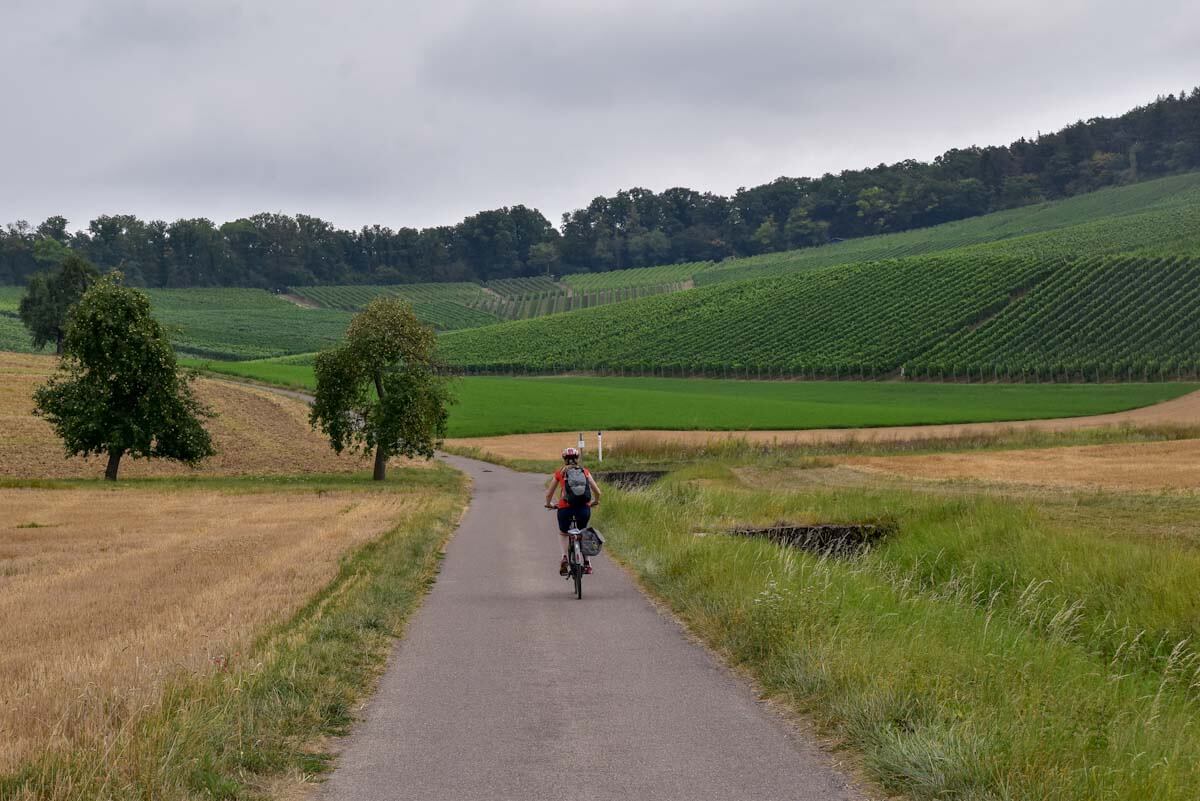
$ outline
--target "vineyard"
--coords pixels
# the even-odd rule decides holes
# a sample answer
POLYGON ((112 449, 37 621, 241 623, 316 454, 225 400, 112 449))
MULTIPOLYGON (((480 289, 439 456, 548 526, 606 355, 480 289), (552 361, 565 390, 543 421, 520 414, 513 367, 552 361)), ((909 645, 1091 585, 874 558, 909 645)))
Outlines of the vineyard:
POLYGON ((483 326, 506 320, 518 320, 621 302, 690 288, 693 274, 708 265, 701 263, 569 276, 560 282, 547 277, 502 279, 481 284, 457 283, 374 286, 361 285, 293 287, 291 291, 298 297, 329 309, 359 311, 375 297, 400 297, 410 301, 418 317, 439 331, 448 331, 483 326))
POLYGON ((882 376, 951 333, 1000 309, 1012 294, 1032 285, 1051 268, 1040 261, 997 257, 963 260, 939 256, 822 270, 706 288, 560 316, 453 333, 442 337, 442 357, 470 372, 507 371, 609 370, 674 375, 721 375, 839 377, 882 376))
POLYGON ((982 379, 1027 380, 1146 380, 1200 375, 1200 257, 1091 257, 1065 265, 982 326, 958 332, 905 366, 912 377, 976 376, 982 379))
POLYGON ((253 359, 318 350, 340 341, 351 316, 346 312, 322 309, 305 309, 262 290, 221 288, 210 289, 147 290, 155 317, 167 327, 172 343, 184 354, 223 359, 253 359))
POLYGON ((837 378, 874 378, 890 376, 960 380, 1157 380, 1200 375, 1200 331, 1194 311, 1200 298, 1200 258, 1175 256, 1057 257, 1007 256, 983 252, 907 258, 728 284, 557 317, 506 324, 442 337, 442 356, 449 363, 469 373, 590 371, 648 375, 837 378))

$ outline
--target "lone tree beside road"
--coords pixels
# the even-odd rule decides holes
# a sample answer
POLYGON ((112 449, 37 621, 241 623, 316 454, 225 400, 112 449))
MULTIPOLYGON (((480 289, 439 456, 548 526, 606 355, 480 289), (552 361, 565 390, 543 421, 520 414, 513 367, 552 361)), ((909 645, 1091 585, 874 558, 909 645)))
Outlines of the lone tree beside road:
POLYGON ((18 315, 30 333, 33 346, 39 349, 51 342, 55 342, 56 354, 62 355, 67 315, 72 305, 78 302, 90 284, 96 280, 99 274, 93 265, 79 256, 72 254, 66 256, 56 271, 36 273, 30 277, 26 293, 21 299, 18 309, 18 315))
POLYGON ((445 434, 449 397, 447 381, 435 371, 433 353, 435 342, 433 331, 420 323, 407 303, 395 298, 375 299, 350 322, 344 344, 318 354, 315 360, 316 391, 309 422, 328 436, 334 450, 340 454, 344 449, 375 451, 373 480, 385 480, 387 460, 394 456, 431 457, 445 434))
POLYGON ((112 273, 94 282, 68 314, 59 373, 35 391, 36 413, 47 419, 64 442, 68 455, 108 454, 105 479, 116 480, 121 458, 127 453, 136 458, 166 458, 193 465, 214 453, 211 440, 200 419, 212 415, 192 394, 188 376, 180 371, 172 348, 161 325, 151 316, 149 299, 144 293, 122 286, 120 273, 112 273))

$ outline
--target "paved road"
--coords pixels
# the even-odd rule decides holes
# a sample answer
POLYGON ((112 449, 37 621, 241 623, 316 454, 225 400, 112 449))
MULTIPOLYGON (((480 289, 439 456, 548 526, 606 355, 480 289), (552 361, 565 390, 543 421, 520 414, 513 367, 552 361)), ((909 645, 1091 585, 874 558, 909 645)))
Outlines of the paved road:
MULTIPOLYGON (((441 575, 394 653, 378 691, 338 759, 337 768, 318 794, 327 801, 522 799, 654 801, 856 798, 820 751, 802 741, 757 702, 749 689, 684 636, 677 624, 657 612, 622 571, 602 556, 585 582, 583 601, 575 600, 569 583, 557 576, 557 545, 551 512, 541 509, 542 478, 451 456, 447 461, 471 474, 476 486, 470 510, 449 546, 441 575)), ((602 530, 602 506, 595 521, 602 530)))

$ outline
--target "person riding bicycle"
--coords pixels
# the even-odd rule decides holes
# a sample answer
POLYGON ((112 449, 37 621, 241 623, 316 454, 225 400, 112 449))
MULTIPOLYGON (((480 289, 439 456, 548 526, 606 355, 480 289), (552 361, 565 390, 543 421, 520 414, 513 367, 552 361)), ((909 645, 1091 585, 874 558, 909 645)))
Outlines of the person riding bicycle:
MULTIPOLYGON (((546 508, 556 508, 552 500, 558 491, 557 514, 562 552, 559 575, 566 576, 569 572, 567 551, 569 547, 568 531, 573 527, 583 529, 588 525, 592 507, 599 504, 601 492, 590 472, 579 465, 580 451, 572 446, 562 450, 563 467, 556 471, 546 494, 545 503, 546 508)), ((584 572, 591 573, 592 569, 589 561, 585 557, 584 572)))

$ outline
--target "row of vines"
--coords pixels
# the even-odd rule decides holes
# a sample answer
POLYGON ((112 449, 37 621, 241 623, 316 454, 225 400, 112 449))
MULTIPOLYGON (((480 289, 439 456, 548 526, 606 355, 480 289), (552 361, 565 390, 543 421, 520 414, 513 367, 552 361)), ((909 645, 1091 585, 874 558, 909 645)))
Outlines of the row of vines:
MULTIPOLYGON (((382 286, 362 285, 310 286, 296 287, 291 290, 296 296, 324 308, 348 311, 359 311, 376 297, 401 297, 410 302, 419 318, 439 330, 446 331, 484 326, 505 320, 519 320, 615 303, 681 290, 690 285, 682 282, 653 284, 643 283, 650 275, 632 276, 625 285, 611 278, 595 282, 557 282, 545 277, 505 279, 481 284, 467 283, 419 284, 382 286)), ((679 271, 648 268, 661 278, 679 271)))
POLYGON ((954 334, 904 366, 907 375, 918 379, 965 375, 1002 380, 1152 380, 1200 376, 1200 257, 1101 256, 1076 260, 1053 274, 984 325, 954 334))

